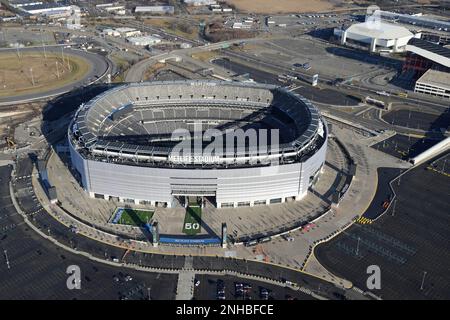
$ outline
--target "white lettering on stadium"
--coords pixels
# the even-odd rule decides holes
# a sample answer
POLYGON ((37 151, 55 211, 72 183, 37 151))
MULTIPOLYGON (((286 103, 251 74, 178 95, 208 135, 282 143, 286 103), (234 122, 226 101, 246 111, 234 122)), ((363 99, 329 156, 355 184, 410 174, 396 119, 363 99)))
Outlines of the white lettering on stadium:
POLYGON ((219 156, 203 156, 199 155, 189 156, 179 156, 171 155, 167 158, 170 162, 179 163, 208 163, 217 162, 221 159, 220 158, 219 156))

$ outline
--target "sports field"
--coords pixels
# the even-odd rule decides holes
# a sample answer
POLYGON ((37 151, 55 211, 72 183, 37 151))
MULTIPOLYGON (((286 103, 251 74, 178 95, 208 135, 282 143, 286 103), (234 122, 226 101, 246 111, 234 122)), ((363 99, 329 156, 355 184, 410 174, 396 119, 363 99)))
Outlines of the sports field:
POLYGON ((201 215, 202 211, 201 207, 195 206, 189 206, 186 210, 185 218, 183 226, 183 233, 184 233, 188 235, 195 235, 201 232, 201 215))
POLYGON ((144 210, 125 208, 118 208, 115 213, 114 216, 116 216, 122 209, 122 213, 120 218, 117 223, 119 224, 135 226, 141 227, 150 221, 154 213, 153 211, 148 210, 144 210))
POLYGON ((90 66, 88 61, 82 58, 67 54, 46 53, 38 52, 19 52, 15 53, 4 53, 0 54, 0 97, 6 97, 49 91, 63 86, 81 79, 89 72, 90 66))

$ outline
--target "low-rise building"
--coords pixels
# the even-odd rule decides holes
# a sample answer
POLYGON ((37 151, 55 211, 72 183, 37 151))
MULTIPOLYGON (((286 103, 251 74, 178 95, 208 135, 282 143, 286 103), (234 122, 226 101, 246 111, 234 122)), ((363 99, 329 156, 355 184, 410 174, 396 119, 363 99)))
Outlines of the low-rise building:
POLYGON ((152 46, 161 42, 162 41, 161 38, 156 37, 152 36, 140 36, 138 37, 130 37, 126 39, 129 42, 134 45, 139 46, 144 46, 142 47, 148 46, 152 46))
POLYGON ((135 13, 146 13, 165 14, 174 14, 174 6, 136 6, 135 9, 135 13))
POLYGON ((124 27, 114 29, 118 32, 119 32, 120 36, 125 37, 125 38, 139 36, 141 35, 141 31, 138 30, 134 28, 124 27))
POLYGON ((218 4, 216 0, 184 0, 184 3, 188 5, 197 6, 206 6, 218 4))
POLYGON ((43 3, 42 1, 36 0, 10 0, 9 3, 12 7, 16 8, 20 8, 28 6, 37 5, 42 5, 43 3))
POLYGON ((450 99, 450 73, 445 72, 431 69, 427 70, 416 82, 414 90, 416 92, 437 96, 445 98, 450 99))
POLYGON ((102 31, 102 35, 106 36, 110 36, 119 37, 120 35, 121 34, 117 31, 111 28, 107 28, 102 31))
POLYGON ((45 3, 41 4, 33 5, 22 6, 20 9, 25 12, 31 15, 42 15, 57 14, 66 11, 71 11, 71 6, 69 5, 63 5, 56 3, 45 3))

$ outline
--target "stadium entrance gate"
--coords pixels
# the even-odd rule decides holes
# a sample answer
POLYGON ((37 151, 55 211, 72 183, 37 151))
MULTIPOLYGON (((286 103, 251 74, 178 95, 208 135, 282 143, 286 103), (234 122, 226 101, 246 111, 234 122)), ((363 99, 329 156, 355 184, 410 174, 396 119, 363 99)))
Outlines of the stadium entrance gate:
POLYGON ((173 191, 172 194, 180 204, 181 205, 185 207, 189 204, 196 203, 200 205, 204 208, 207 204, 208 203, 213 206, 216 207, 216 193, 214 192, 198 192, 188 191, 190 192, 183 191, 185 192, 179 191, 173 191))

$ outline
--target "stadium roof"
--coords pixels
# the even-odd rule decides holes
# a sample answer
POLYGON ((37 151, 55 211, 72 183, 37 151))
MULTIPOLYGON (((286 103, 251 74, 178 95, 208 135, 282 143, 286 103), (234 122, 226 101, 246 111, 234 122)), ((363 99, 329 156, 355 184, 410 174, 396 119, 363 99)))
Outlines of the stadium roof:
MULTIPOLYGON (((146 153, 167 155, 172 151, 170 146, 161 147, 147 141, 144 145, 138 142, 140 136, 150 136, 157 141, 173 132, 171 121, 182 122, 192 119, 208 119, 211 110, 211 119, 231 119, 233 124, 236 119, 231 110, 246 110, 247 116, 264 109, 271 110, 271 117, 263 112, 261 114, 276 127, 280 126, 280 130, 293 130, 288 140, 278 145, 283 152, 300 152, 312 142, 321 128, 319 111, 308 100, 285 89, 270 85, 198 80, 136 83, 119 86, 104 92, 81 107, 77 112, 70 130, 84 147, 91 149, 105 148, 109 151, 128 152, 142 154, 146 153), (167 110, 171 116, 163 118, 161 109, 167 110), (224 110, 224 115, 216 115, 214 110, 224 110), (199 114, 195 109, 199 108, 209 112, 199 114), (170 108, 181 109, 181 114, 169 110, 170 108), (124 117, 129 120, 122 123, 124 117)), ((245 149, 238 149, 238 153, 245 152, 245 149)), ((243 116, 239 111, 237 117, 243 116)))
POLYGON ((393 39, 407 37, 412 37, 413 35, 407 28, 400 26, 380 21, 376 23, 370 22, 366 22, 354 24, 349 27, 346 31, 349 32, 364 35, 368 37, 382 39, 393 39))
POLYGON ((401 22, 405 22, 413 24, 421 25, 434 28, 450 28, 450 22, 446 21, 438 20, 431 17, 427 17, 422 15, 419 16, 415 15, 411 15, 392 12, 387 11, 383 11, 377 10, 381 16, 381 17, 386 18, 395 19, 401 22))
POLYGON ((410 39, 406 47, 407 51, 409 51, 424 57, 442 65, 450 68, 450 49, 427 41, 413 38, 414 39, 410 39))
POLYGON ((434 53, 444 57, 450 58, 450 48, 445 47, 431 42, 419 39, 413 38, 409 40, 408 45, 412 45, 423 49, 434 53))

